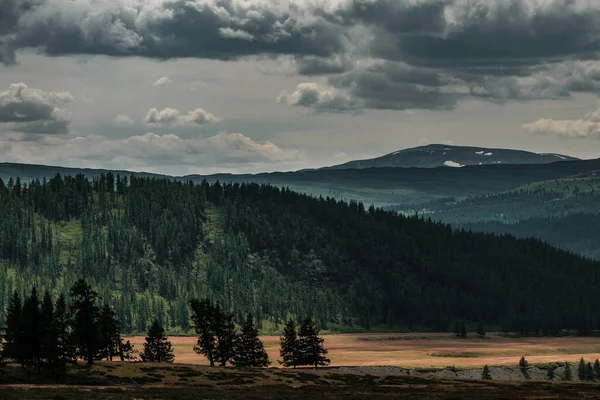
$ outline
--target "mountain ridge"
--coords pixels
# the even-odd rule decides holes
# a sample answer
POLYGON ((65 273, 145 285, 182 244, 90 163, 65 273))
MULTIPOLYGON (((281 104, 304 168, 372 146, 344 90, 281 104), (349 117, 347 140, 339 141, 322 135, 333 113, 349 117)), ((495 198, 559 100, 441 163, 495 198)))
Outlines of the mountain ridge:
POLYGON ((369 159, 355 160, 340 164, 321 168, 319 169, 360 169, 381 167, 414 168, 459 167, 477 165, 508 164, 544 164, 565 161, 576 161, 581 159, 570 156, 554 153, 537 153, 523 150, 511 149, 478 147, 472 146, 461 146, 438 144, 427 145, 399 150, 382 156, 369 159))

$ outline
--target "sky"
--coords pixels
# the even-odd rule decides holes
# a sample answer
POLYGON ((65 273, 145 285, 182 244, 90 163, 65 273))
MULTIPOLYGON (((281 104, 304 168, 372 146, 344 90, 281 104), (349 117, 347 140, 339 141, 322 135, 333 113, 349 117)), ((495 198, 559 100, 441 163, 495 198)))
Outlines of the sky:
POLYGON ((312 168, 377 156, 405 148, 434 143, 523 149, 538 152, 561 153, 583 158, 600 158, 600 1, 594 0, 87 0, 0 0, 0 161, 155 172, 176 175, 223 172, 244 173, 312 168))

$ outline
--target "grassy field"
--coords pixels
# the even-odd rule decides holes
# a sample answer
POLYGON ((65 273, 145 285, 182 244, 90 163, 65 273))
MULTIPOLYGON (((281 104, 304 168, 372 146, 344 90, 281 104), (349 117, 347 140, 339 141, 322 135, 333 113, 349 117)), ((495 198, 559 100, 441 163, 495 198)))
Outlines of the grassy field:
POLYGON ((500 381, 428 379, 409 376, 378 376, 363 374, 341 373, 330 370, 285 370, 273 368, 258 370, 245 370, 229 368, 212 368, 203 366, 179 364, 110 363, 104 362, 91 367, 80 365, 70 370, 66 384, 55 384, 50 380, 41 378, 34 373, 16 366, 9 366, 0 371, 0 399, 6 400, 21 399, 53 399, 57 400, 84 399, 120 400, 129 399, 341 399, 499 399, 600 399, 600 385, 587 383, 531 381, 505 382, 500 381))
MULTIPOLYGON (((454 365, 459 368, 480 367, 484 365, 510 365, 515 366, 523 355, 533 364, 543 364, 551 362, 577 362, 581 357, 593 361, 600 356, 600 338, 569 337, 547 338, 506 338, 491 332, 484 340, 474 336, 466 339, 458 339, 449 334, 374 334, 362 333, 354 334, 324 335, 326 347, 333 366, 397 366, 409 368, 419 368, 442 367, 454 365)), ((170 337, 176 355, 175 362, 180 363, 207 365, 206 359, 192 351, 197 338, 191 337, 170 337)), ((274 366, 278 366, 279 352, 279 336, 263 336, 262 339, 274 366)), ((130 339, 137 349, 142 349, 144 338, 140 336, 130 339)))

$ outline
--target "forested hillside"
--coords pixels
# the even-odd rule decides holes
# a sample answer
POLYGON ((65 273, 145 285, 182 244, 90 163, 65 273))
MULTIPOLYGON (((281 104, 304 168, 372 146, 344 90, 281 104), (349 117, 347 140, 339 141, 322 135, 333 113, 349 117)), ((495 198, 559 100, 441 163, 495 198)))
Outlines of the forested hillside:
POLYGON ((172 331, 189 329, 188 299, 208 297, 217 301, 241 323, 247 312, 252 312, 265 329, 278 329, 287 318, 315 317, 323 329, 346 326, 414 326, 447 331, 455 320, 481 321, 510 330, 552 333, 562 328, 587 329, 600 327, 600 306, 596 291, 600 276, 600 264, 556 249, 535 240, 520 240, 507 236, 454 232, 448 225, 433 223, 417 217, 404 217, 355 202, 347 203, 327 198, 315 198, 266 185, 180 182, 107 173, 89 181, 82 175, 30 182, 27 186, 18 179, 0 183, 0 307, 4 308, 14 288, 24 297, 32 285, 65 293, 78 277, 85 277, 97 286, 103 299, 113 305, 125 331, 144 331, 156 316, 172 331))

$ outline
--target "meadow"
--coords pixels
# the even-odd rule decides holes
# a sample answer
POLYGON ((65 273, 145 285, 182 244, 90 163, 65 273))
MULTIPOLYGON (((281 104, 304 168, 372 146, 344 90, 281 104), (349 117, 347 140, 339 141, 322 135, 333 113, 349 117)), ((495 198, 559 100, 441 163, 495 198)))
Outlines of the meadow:
MULTIPOLYGON (((409 334, 377 333, 358 333, 356 334, 345 334, 323 335, 332 366, 395 366, 407 368, 440 368, 453 365, 459 368, 473 368, 485 365, 497 365, 516 366, 521 356, 525 356, 531 364, 544 364, 552 362, 577 362, 582 358, 593 361, 600 356, 600 338, 588 337, 540 337, 518 338, 502 336, 492 332, 482 338, 473 335, 463 340, 446 333, 413 333, 409 334)), ((197 338, 172 336, 170 339, 173 345, 176 363, 207 365, 206 359, 192 351, 197 338)), ((279 366, 279 336, 261 336, 273 366, 279 366)), ((144 336, 128 338, 138 350, 143 348, 144 336)))

